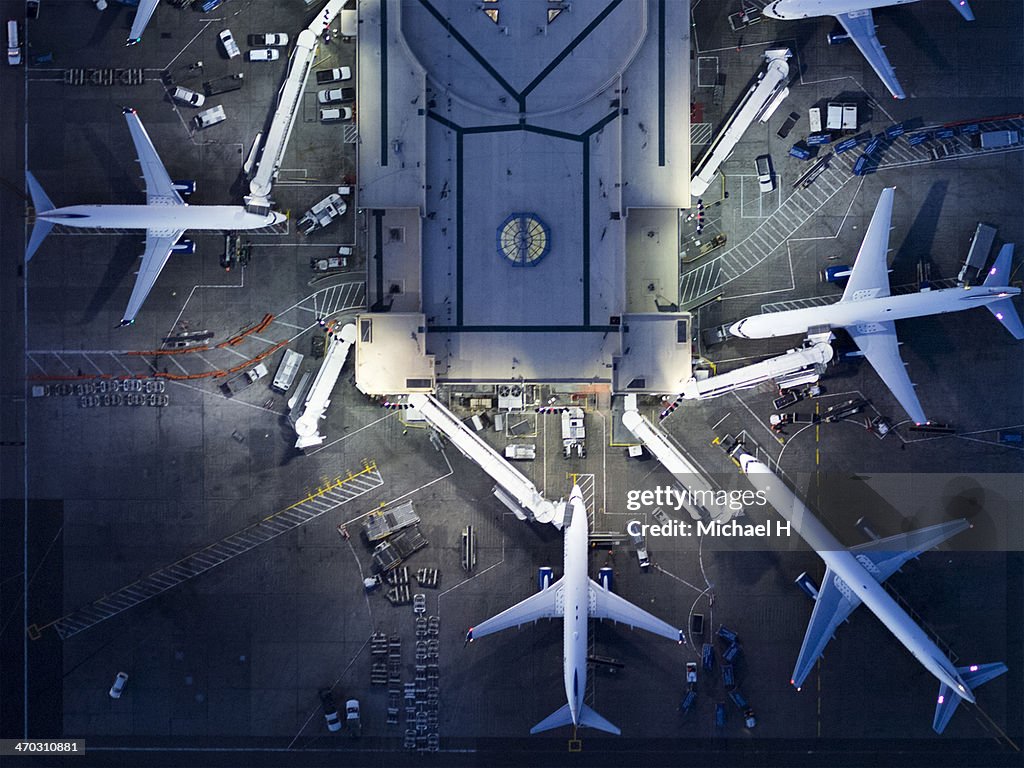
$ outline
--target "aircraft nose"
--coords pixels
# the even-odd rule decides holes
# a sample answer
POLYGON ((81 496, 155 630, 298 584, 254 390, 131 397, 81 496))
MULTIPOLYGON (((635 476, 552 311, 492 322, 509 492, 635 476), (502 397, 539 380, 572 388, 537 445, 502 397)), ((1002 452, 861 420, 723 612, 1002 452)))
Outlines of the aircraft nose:
POLYGON ((763 15, 773 18, 779 19, 783 17, 778 15, 778 12, 776 8, 779 4, 779 0, 776 0, 776 2, 771 3, 765 7, 763 11, 763 15))
POLYGON ((742 327, 745 322, 745 319, 738 321, 728 328, 731 335, 742 338, 747 338, 742 331, 742 327))

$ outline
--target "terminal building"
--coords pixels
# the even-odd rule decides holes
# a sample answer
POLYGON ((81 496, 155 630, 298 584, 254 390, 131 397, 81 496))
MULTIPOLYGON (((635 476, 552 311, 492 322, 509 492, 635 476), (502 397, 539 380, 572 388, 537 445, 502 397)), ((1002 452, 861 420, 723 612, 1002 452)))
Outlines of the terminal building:
POLYGON ((357 235, 368 253, 367 311, 358 317, 355 350, 356 385, 367 394, 425 393, 444 383, 540 382, 590 385, 616 393, 679 393, 691 375, 689 314, 678 312, 679 258, 679 209, 690 207, 689 14, 688 3, 607 2, 603 3, 407 1, 362 0, 359 4, 358 49, 359 117, 357 235))

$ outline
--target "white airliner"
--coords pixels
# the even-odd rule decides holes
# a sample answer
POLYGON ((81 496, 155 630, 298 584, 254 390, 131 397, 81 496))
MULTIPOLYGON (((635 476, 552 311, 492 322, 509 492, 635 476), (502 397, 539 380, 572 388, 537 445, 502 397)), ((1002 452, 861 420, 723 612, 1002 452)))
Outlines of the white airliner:
POLYGON ((136 282, 120 325, 124 326, 132 323, 180 237, 187 230, 235 231, 257 229, 286 221, 284 214, 274 212, 259 214, 250 212, 241 206, 201 205, 191 206, 184 203, 155 150, 135 110, 125 107, 124 112, 146 185, 146 205, 82 205, 56 208, 33 175, 26 171, 27 183, 35 209, 36 220, 26 253, 26 261, 30 260, 53 226, 105 229, 146 229, 146 247, 136 282))
POLYGON ((868 607, 886 627, 940 683, 933 725, 935 732, 942 733, 961 701, 976 702, 972 687, 977 687, 1007 671, 1004 663, 973 664, 956 668, 947 656, 895 601, 881 584, 906 563, 970 526, 966 520, 956 520, 874 541, 846 549, 839 542, 783 482, 762 463, 740 446, 731 452, 753 486, 764 492, 766 499, 820 557, 827 566, 790 684, 799 689, 838 628, 861 603, 868 607))
POLYGON ((130 46, 138 44, 141 40, 144 31, 159 3, 159 0, 140 0, 126 44, 130 46))
POLYGON ((565 690, 568 702, 531 729, 532 734, 567 725, 592 727, 617 735, 621 730, 583 703, 587 682, 588 622, 590 618, 608 619, 642 629, 682 643, 684 639, 683 631, 664 622, 593 581, 587 576, 588 517, 580 488, 574 485, 568 502, 564 504, 564 570, 562 578, 514 606, 470 629, 467 633, 467 641, 544 618, 563 618, 563 653, 565 690))
POLYGON ((886 188, 882 192, 859 252, 842 299, 830 305, 769 313, 748 317, 732 325, 729 331, 736 336, 749 339, 766 338, 804 333, 815 327, 844 328, 914 422, 920 424, 927 421, 899 353, 894 320, 955 312, 985 306, 1017 340, 1024 339, 1024 327, 1011 299, 1021 290, 1008 285, 1013 251, 1013 244, 1004 245, 982 285, 925 291, 891 297, 886 258, 895 188, 886 188))
MULTIPOLYGON (((918 0, 775 0, 764 7, 764 15, 778 19, 787 20, 821 16, 834 16, 841 24, 895 99, 905 99, 905 94, 896 77, 893 69, 875 33, 872 9, 880 7, 910 3, 918 0)), ((970 21, 975 19, 968 0, 949 0, 964 18, 970 21)))

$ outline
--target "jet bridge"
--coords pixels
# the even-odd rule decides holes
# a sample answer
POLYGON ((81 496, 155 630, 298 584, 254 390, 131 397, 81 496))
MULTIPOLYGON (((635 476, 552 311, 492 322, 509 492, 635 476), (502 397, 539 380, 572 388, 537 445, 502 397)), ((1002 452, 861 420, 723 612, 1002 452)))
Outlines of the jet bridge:
POLYGON ((719 167, 729 156, 746 131, 756 118, 765 123, 789 93, 786 86, 789 76, 788 60, 792 54, 789 49, 770 49, 763 54, 767 64, 766 71, 760 74, 756 83, 751 87, 699 163, 690 183, 690 189, 692 197, 699 197, 705 193, 715 177, 719 167))
POLYGON ((348 353, 356 338, 356 326, 352 322, 343 326, 339 333, 332 334, 323 362, 311 386, 301 413, 293 423, 298 438, 295 447, 302 449, 323 444, 324 436, 319 433, 318 424, 330 404, 330 396, 347 358, 348 353))
POLYGON ((299 33, 290 58, 288 74, 278 95, 277 106, 266 134, 256 172, 250 183, 250 194, 245 198, 246 208, 252 212, 266 212, 270 210, 270 195, 273 182, 277 175, 298 113, 306 81, 314 60, 319 36, 338 14, 348 0, 328 0, 325 6, 317 15, 308 27, 299 33))
POLYGON ((432 395, 418 393, 409 395, 408 402, 433 427, 442 433, 469 459, 475 463, 497 483, 493 493, 521 520, 532 520, 542 523, 552 523, 561 528, 559 508, 565 505, 552 503, 543 497, 529 479, 516 469, 499 453, 462 422, 432 395))
POLYGON ((817 380, 833 356, 833 351, 830 343, 831 333, 809 337, 804 347, 789 350, 786 354, 701 380, 692 378, 685 383, 682 395, 684 399, 710 399, 738 390, 749 388, 770 380, 775 380, 793 386, 796 382, 809 383, 817 380))
POLYGON ((718 503, 718 497, 724 493, 713 487, 701 470, 690 461, 669 437, 637 411, 636 395, 627 395, 622 423, 636 438, 640 440, 684 488, 683 505, 694 521, 701 521, 706 517, 723 522, 731 520, 738 512, 718 503))

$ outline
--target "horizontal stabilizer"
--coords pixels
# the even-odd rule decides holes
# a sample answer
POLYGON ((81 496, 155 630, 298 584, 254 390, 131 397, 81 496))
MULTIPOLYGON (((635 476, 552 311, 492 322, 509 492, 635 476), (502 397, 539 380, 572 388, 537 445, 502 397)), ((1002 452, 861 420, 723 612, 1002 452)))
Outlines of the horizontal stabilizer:
MULTIPOLYGON (((1017 340, 1024 340, 1024 326, 1010 296, 1005 299, 984 305, 1017 340)), ((1003 245, 984 281, 982 286, 993 287, 1009 286, 1014 246, 1011 242, 1003 245)))
POLYGON ((620 729, 597 713, 589 707, 584 704, 581 705, 580 720, 580 725, 594 728, 616 735, 621 735, 620 729))
MULTIPOLYGON (((969 690, 973 690, 1007 671, 1007 666, 1003 663, 990 663, 986 664, 958 667, 957 671, 969 690)), ((933 721, 933 729, 940 734, 944 731, 960 703, 961 697, 943 682, 940 686, 935 714, 933 721)))
POLYGON ((950 0, 951 5, 967 20, 970 21, 976 20, 968 0, 950 0))
MULTIPOLYGON (((530 733, 534 734, 573 724, 572 716, 568 702, 532 728, 530 733)), ((579 716, 579 725, 593 728, 617 735, 621 734, 620 729, 587 706, 582 703, 579 716)))
POLYGON ((30 260, 55 224, 38 218, 39 214, 51 211, 56 208, 31 172, 26 171, 26 181, 35 211, 36 219, 26 252, 25 258, 26 262, 30 260))
POLYGON ((529 733, 533 734, 572 724, 572 717, 568 702, 560 708, 533 727, 529 733))
POLYGON ((1011 298, 1008 298, 984 305, 1002 325, 1018 340, 1024 340, 1024 326, 1011 298))

